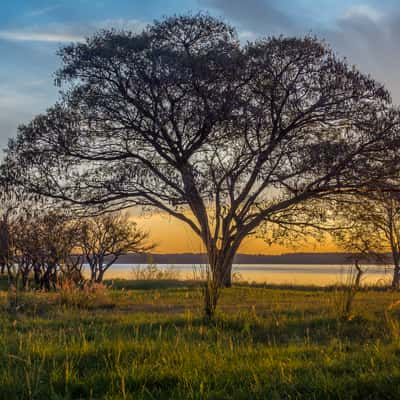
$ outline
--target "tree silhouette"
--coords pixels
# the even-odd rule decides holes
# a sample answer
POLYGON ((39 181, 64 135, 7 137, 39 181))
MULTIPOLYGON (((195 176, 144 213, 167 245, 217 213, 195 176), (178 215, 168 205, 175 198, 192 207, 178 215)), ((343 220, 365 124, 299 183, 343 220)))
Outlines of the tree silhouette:
POLYGON ((365 193, 361 196, 353 196, 340 199, 337 204, 337 217, 342 223, 348 225, 346 229, 340 230, 333 232, 333 236, 336 241, 344 250, 356 253, 359 259, 369 259, 379 263, 388 262, 387 253, 391 254, 393 268, 392 289, 399 289, 400 285, 400 200, 398 192, 390 192, 377 190, 373 192, 365 193))
MULTIPOLYGON (((138 206, 161 210, 184 222, 202 239, 208 256, 214 293, 223 285, 229 286, 233 259, 244 238, 278 213, 307 200, 375 185, 392 177, 398 170, 398 114, 390 105, 390 96, 382 86, 336 57, 333 51, 315 38, 269 38, 241 46, 234 29, 219 20, 206 15, 172 17, 153 24, 139 34, 111 31, 100 32, 83 43, 70 45, 59 51, 64 65, 58 72, 56 82, 65 86, 61 102, 20 129, 18 137, 10 142, 4 171, 8 178, 29 190, 80 206, 100 207, 103 211, 138 206)), ((216 304, 217 296, 209 302, 207 313, 212 314, 216 304)))
POLYGON ((132 252, 137 253, 142 253, 148 251, 154 247, 147 242, 148 234, 139 229, 134 221, 129 221, 128 215, 117 213, 113 213, 94 217, 80 222, 80 233, 79 246, 90 268, 91 274, 90 278, 92 282, 101 283, 105 273, 118 259, 122 255, 132 252))

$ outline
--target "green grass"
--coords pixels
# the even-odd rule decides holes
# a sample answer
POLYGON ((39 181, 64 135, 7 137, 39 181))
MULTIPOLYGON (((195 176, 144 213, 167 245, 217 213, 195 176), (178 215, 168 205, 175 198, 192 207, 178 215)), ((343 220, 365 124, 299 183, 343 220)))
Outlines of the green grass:
POLYGON ((154 283, 115 282, 112 289, 87 302, 65 302, 58 293, 24 294, 19 300, 19 310, 10 309, 7 291, 0 292, 0 399, 273 399, 400 399, 400 365, 399 314, 396 307, 388 310, 389 306, 400 299, 399 293, 369 290, 356 296, 353 317, 350 321, 342 321, 337 314, 337 292, 313 288, 288 289, 238 286, 223 291, 218 314, 212 323, 205 321, 201 313, 201 289, 193 283, 187 286, 177 283, 154 283))

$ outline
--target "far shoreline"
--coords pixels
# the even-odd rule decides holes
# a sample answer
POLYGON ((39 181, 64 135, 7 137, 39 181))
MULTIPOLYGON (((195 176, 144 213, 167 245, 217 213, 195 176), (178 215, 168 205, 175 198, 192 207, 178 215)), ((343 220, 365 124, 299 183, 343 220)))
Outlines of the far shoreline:
MULTIPOLYGON (((322 265, 347 265, 352 264, 354 258, 360 256, 354 253, 287 253, 279 255, 260 255, 246 254, 238 253, 234 260, 234 264, 306 264, 313 265, 317 264, 322 265)), ((202 265, 206 264, 207 258, 205 254, 197 253, 147 254, 131 254, 121 255, 116 263, 121 264, 167 264, 174 265, 185 264, 202 265)), ((377 264, 376 260, 364 260, 363 264, 368 265, 377 264)), ((387 255, 388 263, 390 259, 389 254, 387 255)))

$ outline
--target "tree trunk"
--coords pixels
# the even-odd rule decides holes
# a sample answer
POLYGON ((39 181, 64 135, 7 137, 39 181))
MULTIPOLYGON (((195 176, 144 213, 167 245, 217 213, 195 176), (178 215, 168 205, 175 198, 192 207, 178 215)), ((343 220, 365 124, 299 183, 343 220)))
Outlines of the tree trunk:
POLYGON ((400 285, 400 255, 396 246, 393 241, 391 245, 392 249, 392 255, 394 268, 393 275, 392 284, 392 288, 398 290, 400 285))
POLYGON ((224 288, 228 288, 232 286, 232 264, 238 248, 245 235, 243 234, 235 240, 221 240, 224 244, 222 248, 218 249, 216 244, 204 238, 203 239, 207 251, 209 266, 209 270, 207 275, 207 279, 204 290, 204 310, 207 317, 211 319, 215 312, 220 293, 220 289, 224 288))
POLYGON ((92 283, 96 282, 97 276, 98 266, 97 262, 97 258, 95 256, 93 259, 88 257, 87 259, 89 264, 91 274, 90 276, 90 280, 92 283))
POLYGON ((94 266, 90 266, 91 270, 91 279, 90 277, 91 282, 95 282, 96 280, 96 267, 94 266))
POLYGON ((232 285, 232 262, 229 262, 225 267, 223 272, 222 283, 222 287, 226 288, 230 288, 232 285))
POLYGON ((41 289, 48 291, 50 290, 50 271, 48 267, 47 267, 41 279, 41 289))
POLYGON ((219 286, 223 288, 230 288, 232 285, 232 266, 235 253, 232 248, 228 248, 220 251, 218 255, 217 262, 218 264, 216 268, 218 269, 220 276, 219 282, 219 286))
POLYGON ((204 310, 207 318, 211 319, 214 315, 219 297, 221 288, 229 288, 232 284, 232 265, 233 255, 227 255, 228 251, 219 251, 215 258, 209 255, 210 269, 204 290, 204 310))
POLYGON ((52 265, 48 265, 46 266, 45 267, 45 271, 42 276, 41 281, 41 289, 43 289, 47 291, 49 291, 52 289, 56 289, 57 283, 57 270, 56 266, 52 265))
POLYGON ((95 281, 97 283, 102 283, 104 276, 104 274, 105 270, 100 268, 99 271, 99 272, 95 281))
POLYGON ((398 263, 396 263, 394 267, 394 270, 392 282, 392 288, 398 290, 400 286, 400 267, 398 263))
POLYGON ((399 245, 396 241, 395 239, 396 235, 394 234, 393 223, 390 232, 390 242, 391 246, 394 269, 392 283, 392 288, 397 290, 399 289, 400 279, 400 260, 399 245))
POLYGON ((356 279, 355 280, 354 287, 358 290, 359 286, 360 288, 361 280, 362 276, 364 272, 359 265, 358 261, 356 259, 355 263, 355 267, 357 271, 356 279))
POLYGON ((212 319, 215 313, 219 296, 219 289, 216 284, 215 280, 210 280, 210 279, 206 281, 204 289, 204 309, 205 315, 208 319, 212 319))
POLYGON ((36 285, 39 286, 41 281, 41 267, 39 265, 35 265, 34 268, 34 280, 36 285))
POLYGON ((29 271, 24 271, 22 274, 22 289, 26 290, 28 287, 28 279, 29 271))
POLYGON ((8 263, 7 265, 7 269, 8 283, 9 285, 13 283, 13 272, 11 267, 8 263))

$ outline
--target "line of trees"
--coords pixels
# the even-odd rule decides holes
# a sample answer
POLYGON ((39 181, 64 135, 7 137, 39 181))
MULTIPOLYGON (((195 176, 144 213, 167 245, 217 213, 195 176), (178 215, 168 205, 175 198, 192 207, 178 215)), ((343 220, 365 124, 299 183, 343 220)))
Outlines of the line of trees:
POLYGON ((19 209, 17 216, 10 212, 4 214, 0 228, 0 256, 1 274, 7 274, 10 285, 20 285, 24 290, 31 286, 38 289, 47 290, 54 289, 66 281, 82 286, 87 279, 83 276, 84 263, 88 265, 90 272, 89 281, 93 283, 102 283, 105 273, 118 259, 120 255, 132 252, 145 252, 153 248, 148 242, 148 234, 140 230, 134 222, 130 220, 126 214, 117 213, 87 218, 72 218, 59 211, 33 213, 19 209))
POLYGON ((295 38, 273 37, 242 45, 234 28, 207 14, 177 16, 155 22, 140 33, 109 31, 99 32, 82 43, 68 45, 59 51, 63 65, 57 74, 56 82, 64 90, 60 102, 28 124, 21 126, 17 137, 10 141, 2 171, 3 181, 22 187, 28 192, 54 199, 75 208, 99 208, 103 211, 112 211, 134 206, 165 212, 187 224, 201 239, 207 252, 210 274, 205 290, 205 313, 212 317, 217 305, 220 288, 230 286, 233 259, 244 238, 279 220, 289 226, 296 226, 290 211, 311 201, 322 201, 333 196, 356 195, 380 188, 388 193, 397 190, 400 166, 400 113, 392 104, 389 92, 381 85, 340 58, 324 43, 313 37, 295 38))

